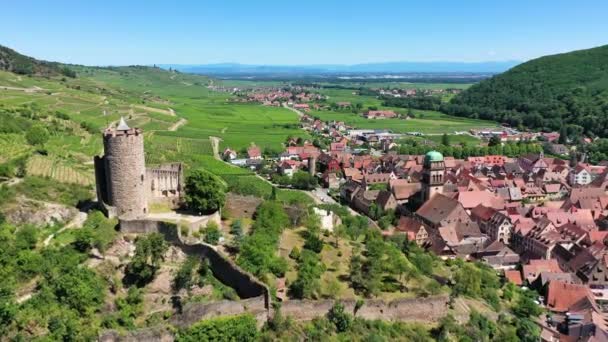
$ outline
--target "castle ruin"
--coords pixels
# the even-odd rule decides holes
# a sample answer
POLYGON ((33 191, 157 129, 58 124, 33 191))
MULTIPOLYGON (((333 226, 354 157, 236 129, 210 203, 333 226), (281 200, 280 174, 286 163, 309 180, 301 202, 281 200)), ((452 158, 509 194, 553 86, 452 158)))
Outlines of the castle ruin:
POLYGON ((104 130, 103 135, 104 155, 94 157, 97 196, 100 204, 107 216, 128 220, 142 218, 149 213, 149 203, 164 203, 173 208, 179 206, 182 197, 183 177, 182 165, 178 163, 163 165, 152 168, 145 168, 144 139, 143 130, 138 128, 130 128, 122 117, 116 128, 110 127, 104 130))

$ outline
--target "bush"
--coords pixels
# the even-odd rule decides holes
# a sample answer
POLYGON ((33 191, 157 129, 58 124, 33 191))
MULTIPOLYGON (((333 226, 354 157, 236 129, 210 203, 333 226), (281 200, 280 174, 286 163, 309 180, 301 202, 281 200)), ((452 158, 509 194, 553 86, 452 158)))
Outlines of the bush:
POLYGON ((204 240, 205 242, 213 245, 217 245, 218 244, 221 237, 221 233, 216 223, 214 222, 209 222, 206 227, 204 233, 205 235, 204 240))
POLYGON ((195 268, 197 267, 198 261, 196 257, 190 256, 180 267, 176 274, 174 278, 172 287, 173 291, 177 292, 182 289, 189 288, 192 284, 192 280, 195 268))
POLYGON ((327 315, 328 320, 333 323, 336 328, 337 332, 345 332, 351 327, 353 319, 351 315, 345 312, 343 304, 340 302, 336 302, 330 310, 327 315))
POLYGON ((298 260, 300 259, 300 251, 297 246, 295 247, 293 247, 289 255, 290 258, 297 261, 298 260))
POLYGON ((258 334, 255 318, 249 314, 234 316, 208 319, 195 324, 188 328, 178 332, 176 339, 178 342, 219 341, 237 341, 241 342, 256 341, 258 334))

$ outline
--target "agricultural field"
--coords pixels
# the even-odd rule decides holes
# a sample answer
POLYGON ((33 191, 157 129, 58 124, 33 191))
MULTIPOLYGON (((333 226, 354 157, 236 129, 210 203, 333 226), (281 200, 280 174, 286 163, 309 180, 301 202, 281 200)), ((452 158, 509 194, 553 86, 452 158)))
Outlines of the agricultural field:
MULTIPOLYGON (((221 177, 232 191, 264 197, 271 196, 272 186, 248 170, 228 165, 214 158, 209 136, 220 137, 220 149, 226 147, 241 150, 253 144, 279 149, 288 136, 308 136, 299 128, 297 114, 283 108, 271 108, 253 104, 231 103, 228 95, 208 90, 209 79, 201 76, 173 73, 151 68, 113 68, 109 69, 76 67, 78 74, 76 79, 50 79, 22 76, 0 71, 0 106, 7 108, 27 108, 36 113, 52 113, 56 111, 66 115, 70 121, 61 120, 63 133, 52 134, 44 147, 47 156, 32 154, 27 164, 28 176, 55 181, 88 186, 93 183, 92 157, 102 152, 102 136, 95 133, 124 116, 130 125, 143 128, 145 132, 146 162, 150 165, 171 162, 185 162, 187 169, 203 167, 221 177), (80 127, 84 121, 94 129, 90 132, 80 127)), ((23 134, 0 135, 2 163, 33 152, 34 148, 27 144, 23 134)), ((286 202, 311 201, 309 197, 296 191, 278 190, 278 198, 286 202)))
POLYGON ((75 184, 86 186, 94 184, 94 176, 92 170, 82 170, 81 168, 77 168, 55 159, 38 155, 30 157, 27 164, 27 175, 49 178, 62 183, 75 184))
MULTIPOLYGON (((456 117, 451 116, 435 111, 413 110, 416 119, 385 119, 369 120, 363 117, 359 114, 343 111, 311 111, 311 115, 318 117, 323 120, 332 120, 343 121, 348 124, 358 128, 371 129, 388 129, 395 133, 419 132, 427 134, 452 134, 456 131, 467 131, 474 128, 479 128, 496 127, 496 123, 488 121, 456 117)), ((404 113, 406 110, 402 108, 378 107, 382 109, 392 109, 399 113, 404 113)))
MULTIPOLYGON (((340 111, 327 111, 312 111, 311 114, 323 120, 334 120, 343 121, 357 128, 382 129, 389 129, 397 133, 413 132, 413 131, 431 134, 453 133, 455 131, 466 131, 472 128, 496 127, 496 123, 488 121, 455 117, 433 111, 414 110, 415 119, 407 120, 390 119, 386 120, 368 120, 348 110, 340 111)), ((383 106, 381 100, 374 96, 366 95, 360 95, 356 88, 363 87, 374 88, 381 87, 402 88, 435 89, 457 88, 462 90, 473 84, 467 83, 419 83, 397 82, 343 82, 338 83, 319 83, 326 86, 314 91, 327 96, 327 103, 343 102, 360 103, 363 108, 374 107, 381 109, 392 110, 399 113, 405 113, 407 109, 383 106), (346 87, 353 87, 353 89, 339 88, 332 88, 337 84, 346 87)), ((255 87, 264 87, 279 86, 288 84, 274 81, 222 80, 221 83, 228 86, 255 87)))
POLYGON ((32 148, 27 144, 23 135, 15 134, 0 134, 0 164, 20 157, 27 154, 32 148))

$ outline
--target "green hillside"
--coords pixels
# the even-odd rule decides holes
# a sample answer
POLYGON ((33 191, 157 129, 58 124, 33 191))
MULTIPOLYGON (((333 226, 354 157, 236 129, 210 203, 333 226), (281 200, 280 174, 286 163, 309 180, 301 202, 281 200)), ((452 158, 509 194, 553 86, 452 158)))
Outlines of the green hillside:
POLYGON ((21 54, 7 47, 0 45, 0 70, 8 71, 24 75, 54 76, 61 75, 71 77, 76 77, 75 73, 68 66, 53 62, 41 61, 21 54))
MULTIPOLYGON (((229 166, 215 159, 210 137, 219 137, 219 150, 225 147, 241 150, 252 144, 265 148, 280 149, 288 136, 307 137, 307 133, 299 128, 297 115, 286 108, 272 108, 254 104, 242 104, 230 102, 230 94, 210 91, 207 87, 212 81, 208 77, 169 71, 154 67, 136 66, 102 68, 70 65, 70 70, 77 77, 67 77, 61 72, 63 64, 43 62, 19 54, 9 49, 4 49, 9 57, 2 57, 3 68, 11 71, 0 70, 0 178, 0 182, 14 177, 25 178, 17 191, 40 200, 57 200, 55 191, 42 192, 29 185, 43 180, 50 188, 57 188, 62 184, 79 187, 90 192, 93 184, 92 158, 102 152, 101 130, 124 116, 130 125, 145 129, 146 163, 183 162, 188 170, 203 167, 225 179, 232 191, 268 197, 272 190, 270 185, 257 177, 249 170, 229 166), (48 140, 42 144, 29 143, 28 132, 41 125, 48 134, 48 140), (36 72, 16 72, 14 64, 30 65, 25 69, 36 72)), ((281 189, 279 196, 286 201, 298 193, 281 189)), ((297 200, 308 200, 308 197, 299 196, 297 200)))
POLYGON ((519 65, 504 73, 474 85, 456 97, 441 109, 448 114, 501 121, 516 126, 523 126, 538 129, 558 130, 566 124, 569 134, 582 132, 602 136, 608 136, 608 45, 589 49, 542 57, 519 65))

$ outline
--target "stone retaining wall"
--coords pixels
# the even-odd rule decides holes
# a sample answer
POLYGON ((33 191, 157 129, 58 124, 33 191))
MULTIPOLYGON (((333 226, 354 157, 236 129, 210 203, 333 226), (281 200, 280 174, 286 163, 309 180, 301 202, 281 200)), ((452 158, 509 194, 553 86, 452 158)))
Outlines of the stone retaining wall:
POLYGON ((120 230, 125 233, 132 233, 141 234, 157 232, 163 234, 168 242, 179 248, 187 255, 196 255, 208 259, 214 276, 224 284, 233 288, 241 298, 250 298, 263 296, 265 300, 265 304, 268 309, 269 305, 269 291, 267 287, 253 276, 239 267, 230 259, 220 253, 211 245, 205 243, 187 244, 182 241, 180 237, 180 231, 175 224, 160 221, 142 220, 125 221, 120 220, 120 230))
POLYGON ((210 303, 200 303, 192 302, 188 303, 182 308, 182 312, 171 319, 171 323, 178 327, 187 327, 201 320, 206 319, 223 316, 236 315, 247 313, 254 315, 258 322, 258 327, 261 327, 268 319, 268 312, 266 308, 266 301, 264 296, 260 296, 243 300, 237 301, 224 300, 210 303))
MULTIPOLYGON (((356 316, 371 320, 380 319, 390 321, 403 321, 427 323, 437 322, 440 318, 444 316, 448 308, 449 296, 440 296, 424 298, 400 299, 388 302, 381 300, 365 300, 363 305, 355 312, 356 300, 346 300, 342 301, 346 311, 356 316)), ((325 315, 331 308, 334 304, 335 300, 289 300, 282 303, 281 308, 281 313, 285 316, 291 316, 294 320, 301 321, 305 321, 325 315)))

